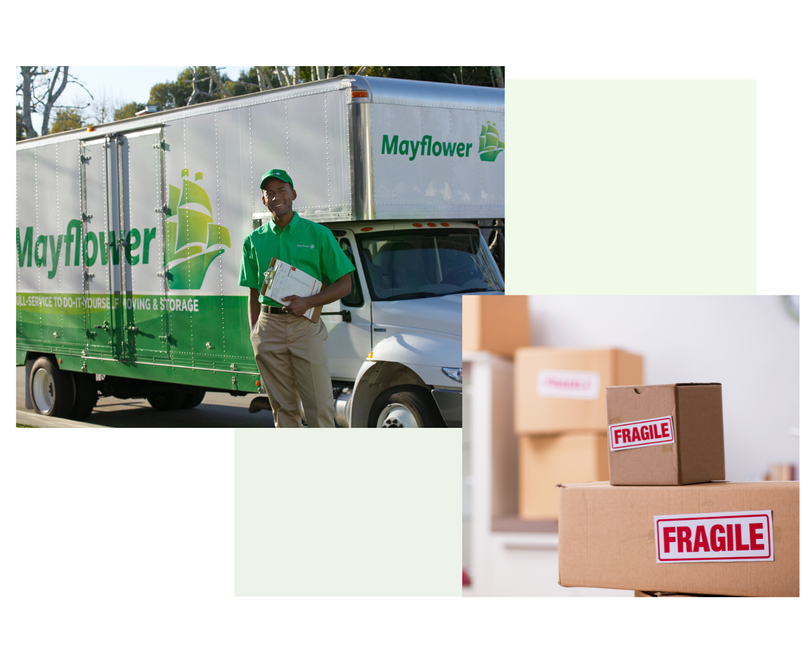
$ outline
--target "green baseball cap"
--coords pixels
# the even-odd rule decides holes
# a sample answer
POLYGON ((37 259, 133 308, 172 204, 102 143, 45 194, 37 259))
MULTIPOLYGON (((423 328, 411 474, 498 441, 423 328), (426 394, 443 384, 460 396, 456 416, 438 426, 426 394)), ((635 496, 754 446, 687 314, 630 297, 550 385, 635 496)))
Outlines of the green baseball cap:
POLYGON ((262 177, 260 184, 260 188, 263 189, 263 186, 267 179, 272 178, 276 178, 282 181, 289 183, 291 188, 294 189, 293 181, 288 174, 284 170, 278 169, 273 169, 266 172, 262 177))

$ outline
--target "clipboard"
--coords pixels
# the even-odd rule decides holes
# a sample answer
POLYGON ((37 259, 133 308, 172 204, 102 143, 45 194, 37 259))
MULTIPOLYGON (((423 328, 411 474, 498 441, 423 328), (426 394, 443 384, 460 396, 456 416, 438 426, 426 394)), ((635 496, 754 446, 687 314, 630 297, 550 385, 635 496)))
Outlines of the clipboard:
MULTIPOLYGON (((265 274, 265 278, 260 292, 264 296, 282 305, 286 305, 282 299, 287 296, 296 295, 302 297, 311 296, 320 292, 322 285, 320 281, 299 269, 279 259, 273 257, 265 274)), ((307 310, 303 316, 312 322, 317 323, 320 317, 322 306, 317 306, 307 310)))

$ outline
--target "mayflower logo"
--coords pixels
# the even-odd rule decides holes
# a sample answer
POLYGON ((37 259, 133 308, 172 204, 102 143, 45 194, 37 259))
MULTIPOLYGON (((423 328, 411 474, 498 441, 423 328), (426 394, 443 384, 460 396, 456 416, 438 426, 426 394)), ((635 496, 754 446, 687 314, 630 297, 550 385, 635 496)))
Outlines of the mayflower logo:
POLYGON ((486 126, 482 126, 481 133, 479 137, 479 148, 478 150, 481 161, 486 161, 490 162, 494 161, 500 153, 504 151, 504 144, 500 139, 499 134, 494 124, 487 122, 486 126))
POLYGON ((314 249, 315 247, 315 245, 314 244, 308 245, 300 245, 300 244, 296 246, 299 248, 305 248, 314 249))
MULTIPOLYGON (((442 141, 429 134, 413 140, 409 138, 400 139, 399 134, 390 135, 382 134, 381 154, 407 156, 409 161, 425 157, 443 157, 468 158, 475 143, 460 141, 442 141)), ((486 162, 493 162, 504 149, 504 144, 495 125, 488 121, 486 125, 481 127, 478 151, 480 160, 486 162)))
POLYGON ((227 227, 213 223, 211 204, 207 193, 199 182, 204 178, 202 172, 195 173, 194 182, 189 180, 189 169, 182 169, 182 189, 169 185, 169 206, 165 220, 166 234, 166 260, 165 265, 169 290, 192 290, 201 288, 207 271, 214 259, 231 247, 229 232, 227 227))

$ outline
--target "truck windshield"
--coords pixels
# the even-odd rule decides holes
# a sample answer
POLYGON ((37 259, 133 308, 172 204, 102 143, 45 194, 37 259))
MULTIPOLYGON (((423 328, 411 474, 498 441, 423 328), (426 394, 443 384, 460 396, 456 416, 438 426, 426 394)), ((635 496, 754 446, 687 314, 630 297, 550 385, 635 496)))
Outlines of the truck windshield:
POLYGON ((423 231, 387 232, 356 236, 372 299, 381 301, 442 296, 453 294, 504 290, 504 282, 491 254, 478 230, 427 230, 423 231))

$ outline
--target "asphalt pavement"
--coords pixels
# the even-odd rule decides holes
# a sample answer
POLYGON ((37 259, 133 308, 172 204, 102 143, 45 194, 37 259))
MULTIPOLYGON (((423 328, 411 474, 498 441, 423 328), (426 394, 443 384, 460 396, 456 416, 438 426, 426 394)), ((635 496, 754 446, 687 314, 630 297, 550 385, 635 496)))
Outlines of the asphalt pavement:
POLYGON ((134 399, 122 400, 110 397, 100 398, 93 412, 85 421, 80 422, 38 415, 34 411, 25 408, 25 368, 19 365, 16 369, 16 402, 17 424, 39 427, 56 427, 67 428, 86 427, 133 428, 252 428, 273 427, 272 413, 266 409, 251 415, 247 408, 254 396, 232 396, 226 393, 207 393, 202 403, 195 408, 170 411, 158 411, 153 409, 145 399, 134 399))

